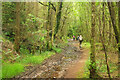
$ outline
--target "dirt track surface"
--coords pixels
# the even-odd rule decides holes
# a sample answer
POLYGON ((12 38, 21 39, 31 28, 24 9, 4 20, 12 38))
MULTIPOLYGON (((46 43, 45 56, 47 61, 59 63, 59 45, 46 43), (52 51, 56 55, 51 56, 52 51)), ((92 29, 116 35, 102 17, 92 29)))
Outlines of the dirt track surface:
POLYGON ((64 78, 77 78, 78 76, 79 75, 82 77, 80 78, 84 77, 83 73, 84 75, 84 71, 85 63, 88 58, 88 54, 89 50, 87 50, 81 49, 81 53, 83 51, 85 53, 82 54, 80 59, 73 63, 71 64, 74 66, 70 66, 68 69, 67 71, 66 69, 66 76, 65 74, 64 78), (79 74, 78 73, 79 71, 79 74))
POLYGON ((82 70, 85 64, 85 60, 86 61, 88 57, 87 58, 87 54, 82 54, 84 53, 84 49, 82 48, 83 49, 79 49, 78 43, 79 45, 78 41, 69 41, 68 45, 66 45, 63 49, 62 53, 58 54, 58 53, 45 60, 42 64, 34 66, 30 66, 26 68, 28 68, 27 71, 18 76, 14 77, 17 78, 76 78, 77 74, 76 74, 77 72, 77 70, 78 72, 81 68, 82 70))

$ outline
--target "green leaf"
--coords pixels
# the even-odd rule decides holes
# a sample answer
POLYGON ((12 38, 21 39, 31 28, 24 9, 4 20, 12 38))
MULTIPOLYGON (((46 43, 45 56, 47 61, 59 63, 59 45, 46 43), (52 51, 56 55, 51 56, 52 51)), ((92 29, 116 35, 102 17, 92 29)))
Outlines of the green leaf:
POLYGON ((45 38, 43 37, 41 38, 42 42, 45 38))

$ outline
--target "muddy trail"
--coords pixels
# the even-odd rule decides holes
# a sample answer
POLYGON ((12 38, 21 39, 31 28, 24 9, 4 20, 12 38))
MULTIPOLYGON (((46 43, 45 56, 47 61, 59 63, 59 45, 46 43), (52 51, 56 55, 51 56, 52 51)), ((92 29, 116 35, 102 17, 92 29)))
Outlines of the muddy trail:
MULTIPOLYGON (((61 53, 57 53, 54 55, 45 60, 44 61, 42 64, 34 66, 30 66, 26 67, 26 71, 20 75, 15 77, 16 78, 76 78, 77 76, 77 72, 80 70, 83 70, 83 68, 88 57, 87 58, 87 53, 88 51, 86 52, 84 48, 79 49, 78 45, 79 45, 78 41, 73 41, 69 40, 68 44, 64 47, 62 52, 61 53), (86 54, 84 54, 84 50, 85 52, 86 54)), ((83 71, 82 72, 81 76, 83 73, 83 71)))

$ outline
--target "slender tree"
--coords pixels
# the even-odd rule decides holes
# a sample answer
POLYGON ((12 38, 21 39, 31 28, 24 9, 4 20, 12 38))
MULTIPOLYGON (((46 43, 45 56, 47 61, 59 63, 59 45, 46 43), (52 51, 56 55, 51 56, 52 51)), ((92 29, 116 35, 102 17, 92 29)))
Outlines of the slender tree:
MULTIPOLYGON (((119 50, 119 54, 120 56, 120 0, 118 3, 118 22, 119 34, 119 42, 118 46, 119 50)), ((119 57, 119 58, 120 58, 120 57, 119 57)))
MULTIPOLYGON (((114 7, 114 3, 112 2, 108 2, 108 6, 111 19, 114 31, 116 40, 117 41, 119 53, 120 53, 120 48, 119 44, 120 40, 119 36, 119 32, 117 28, 116 20, 116 16, 115 11, 113 7, 114 7)), ((118 24, 118 26, 119 26, 119 25, 118 24)))
MULTIPOLYGON (((105 36, 102 36, 103 33, 104 35, 104 31, 101 31, 101 27, 100 29, 101 25, 101 22, 100 17, 102 16, 99 16, 99 26, 98 24, 99 28, 98 27, 99 30, 100 38, 103 48, 105 55, 105 60, 107 68, 107 72, 110 79, 111 79, 110 70, 108 62, 108 57, 105 43, 105 36)), ((105 26, 105 19, 102 19, 103 23, 102 21, 103 25, 103 29, 105 26)), ((105 6, 106 5, 103 5, 103 9, 105 6)), ((102 13, 98 14, 101 15, 101 14, 102 13)), ((106 14, 102 15, 105 16, 105 15, 106 14)), ((103 12, 104 14, 104 9, 103 12)), ((104 16, 103 18, 105 18, 104 16)), ((104 3, 103 2, 103 4, 104 4, 104 3)), ((101 7, 100 8, 101 10, 101 7)))
POLYGON ((16 20, 15 33, 15 46, 14 46, 16 51, 17 51, 18 54, 20 54, 19 50, 20 46, 19 48, 20 44, 20 2, 16 2, 16 20))
POLYGON ((49 34, 50 26, 50 1, 48 4, 48 10, 47 23, 47 48, 49 51, 50 47, 50 38, 49 34))
POLYGON ((91 19, 91 28, 92 26, 91 31, 91 47, 90 60, 90 78, 95 78, 96 76, 96 68, 95 55, 95 2, 92 2, 91 5, 91 12, 92 10, 91 19))
POLYGON ((56 19, 57 17, 56 22, 55 35, 56 37, 56 35, 58 32, 58 31, 60 24, 61 14, 62 10, 61 12, 63 5, 63 4, 62 0, 60 1, 62 2, 58 2, 58 7, 57 14, 56 19))
POLYGON ((102 9, 103 13, 102 17, 103 25, 103 36, 104 38, 105 30, 105 2, 104 1, 102 7, 103 5, 103 11, 102 9))
MULTIPOLYGON (((118 57, 118 61, 120 61, 120 0, 118 3, 118 21, 119 33, 119 46, 118 44, 119 52, 118 57)), ((120 62, 118 65, 118 72, 120 71, 120 62)), ((120 77, 120 73, 118 73, 118 76, 120 77)))

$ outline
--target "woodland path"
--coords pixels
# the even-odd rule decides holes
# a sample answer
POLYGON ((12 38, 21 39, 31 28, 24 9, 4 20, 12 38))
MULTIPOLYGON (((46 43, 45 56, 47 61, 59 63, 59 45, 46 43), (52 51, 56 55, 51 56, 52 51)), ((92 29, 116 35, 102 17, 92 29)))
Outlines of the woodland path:
POLYGON ((79 49, 79 43, 80 42, 76 41, 69 40, 68 45, 67 45, 63 48, 61 49, 63 49, 62 53, 58 54, 60 53, 58 53, 45 60, 42 64, 33 66, 30 66, 26 67, 26 71, 20 75, 15 77, 16 78, 76 78, 78 75, 77 73, 80 72, 79 75, 84 75, 82 74, 84 74, 84 70, 85 62, 87 61, 89 54, 88 55, 89 50, 85 48, 83 48, 79 49))
MULTIPOLYGON (((64 78, 77 78, 79 74, 81 77, 84 77, 83 73, 84 75, 84 71, 85 63, 88 59, 89 55, 89 49, 82 48, 82 49, 79 50, 84 54, 82 54, 80 59, 79 59, 71 65, 73 65, 74 66, 70 66, 66 72, 66 76, 65 74, 64 78)), ((78 46, 78 44, 75 44, 75 46, 78 46)))

